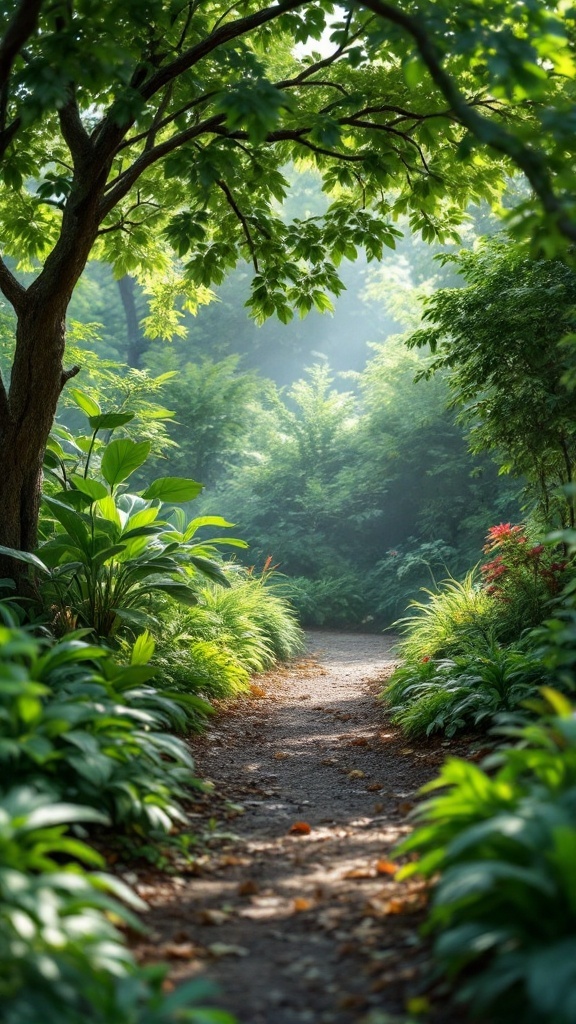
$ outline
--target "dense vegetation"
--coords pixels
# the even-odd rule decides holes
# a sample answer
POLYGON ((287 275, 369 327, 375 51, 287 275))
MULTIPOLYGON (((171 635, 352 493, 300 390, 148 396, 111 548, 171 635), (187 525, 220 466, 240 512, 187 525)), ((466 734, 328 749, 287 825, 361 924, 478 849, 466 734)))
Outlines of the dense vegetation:
POLYGON ((574 13, 565 2, 394 3, 285 0, 276 5, 173 2, 169 0, 6 0, 0 48, 0 341, 0 763, 0 995, 6 1024, 177 1024, 226 1024, 230 1017, 202 1006, 202 985, 165 993, 162 971, 141 971, 126 950, 120 928, 137 926, 138 899, 110 874, 89 840, 96 826, 104 843, 143 841, 185 855, 186 807, 200 787, 184 736, 204 726, 215 701, 247 690, 252 675, 301 649, 303 623, 383 628, 413 600, 401 646, 404 661, 383 694, 395 722, 411 736, 472 734, 493 748, 485 765, 450 760, 430 788, 443 791, 422 805, 404 852, 419 855, 404 870, 431 879, 436 964, 458 1000, 497 1021, 521 1013, 526 1024, 573 1024, 575 1017, 575 735, 572 703, 576 678, 574 327, 574 13), (343 335, 319 322, 346 288, 343 335), (508 234, 481 242, 505 207, 508 234), (274 315, 281 326, 255 328, 274 315))

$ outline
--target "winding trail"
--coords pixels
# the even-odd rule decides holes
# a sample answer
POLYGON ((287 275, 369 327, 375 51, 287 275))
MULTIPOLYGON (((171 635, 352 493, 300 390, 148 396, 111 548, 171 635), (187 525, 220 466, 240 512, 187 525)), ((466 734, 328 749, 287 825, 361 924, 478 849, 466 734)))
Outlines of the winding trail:
MULTIPOLYGON (((203 737, 191 741, 199 775, 214 782, 215 792, 191 810, 192 827, 206 838, 192 865, 179 864, 178 875, 160 880, 139 872, 137 890, 151 907, 146 919, 152 935, 138 950, 142 961, 169 960, 173 984, 197 975, 214 981, 220 991, 215 1003, 235 1013, 242 1024, 394 1024, 422 995, 422 973, 426 952, 416 934, 426 896, 420 883, 394 881, 392 846, 410 829, 407 820, 417 790, 434 772, 445 754, 444 743, 414 749, 387 724, 376 694, 394 663, 389 640, 381 636, 317 632, 309 634, 306 654, 291 665, 257 678, 250 695, 226 708, 203 737)), ((440 1014, 426 1020, 448 1022, 452 1018, 440 1014)))

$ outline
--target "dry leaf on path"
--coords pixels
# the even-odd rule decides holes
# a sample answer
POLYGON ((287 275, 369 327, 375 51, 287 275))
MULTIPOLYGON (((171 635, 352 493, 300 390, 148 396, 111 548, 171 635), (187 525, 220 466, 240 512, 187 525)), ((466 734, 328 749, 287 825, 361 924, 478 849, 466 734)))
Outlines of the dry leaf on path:
POLYGON ((360 779, 365 778, 365 773, 358 769, 353 769, 346 774, 348 774, 348 778, 353 779, 360 779))
POLYGON ((247 879, 240 883, 237 890, 238 895, 243 896, 254 895, 259 892, 259 886, 253 879, 247 879))
POLYGON ((294 898, 293 908, 295 912, 303 912, 308 910, 312 908, 313 904, 312 900, 301 897, 294 898))
POLYGON ((185 943, 167 943, 161 946, 158 952, 162 958, 171 959, 190 960, 202 955, 204 950, 190 941, 185 943))
POLYGON ((274 753, 274 757, 276 760, 280 760, 285 759, 289 756, 286 752, 282 751, 278 751, 274 753))
POLYGON ((395 875, 398 870, 398 865, 388 860, 383 859, 377 861, 376 866, 376 872, 379 874, 395 875))
POLYGON ((368 784, 366 788, 368 792, 376 792, 384 788, 384 784, 380 782, 373 782, 368 784))
POLYGON ((290 834, 299 835, 307 835, 311 833, 311 826, 306 822, 298 821, 293 823, 290 827, 288 831, 290 834))
POLYGON ((206 908, 200 912, 199 917, 200 924, 218 926, 227 922, 230 916, 224 911, 216 909, 206 908))
POLYGON ((359 867, 348 870, 341 876, 345 879, 370 879, 375 877, 376 873, 375 869, 367 866, 363 867, 359 867))

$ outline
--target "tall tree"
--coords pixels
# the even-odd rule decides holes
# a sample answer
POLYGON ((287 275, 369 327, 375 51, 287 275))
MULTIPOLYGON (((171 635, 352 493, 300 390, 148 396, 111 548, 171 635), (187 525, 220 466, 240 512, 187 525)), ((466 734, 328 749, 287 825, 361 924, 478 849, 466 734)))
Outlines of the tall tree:
MULTIPOLYGON (((568 35, 553 3, 540 0, 521 9, 510 0, 453 6, 448 0, 400 7, 377 2, 343 4, 344 19, 331 25, 332 52, 293 57, 294 44, 319 40, 342 10, 327 0, 282 0, 278 3, 244 0, 236 5, 211 0, 3 0, 7 26, 0 42, 0 213, 3 252, 37 274, 27 287, 0 261, 0 288, 18 317, 10 382, 0 385, 0 543, 27 550, 35 544, 43 451, 61 390, 79 367, 63 367, 66 309, 90 253, 113 263, 117 276, 130 272, 156 290, 152 317, 168 332, 178 330, 178 315, 168 307, 177 293, 187 292, 192 309, 243 255, 256 268, 250 308, 256 318, 329 308, 326 291, 339 292, 336 264, 363 245, 371 259, 395 242, 391 216, 408 210, 414 227, 428 239, 452 233, 469 198, 497 196, 504 172, 516 161, 545 201, 557 170, 559 146, 550 153, 553 169, 529 175, 525 130, 534 108, 522 103, 531 90, 547 103, 559 92, 558 73, 572 74, 568 35), (332 201, 325 217, 287 225, 273 205, 286 194, 282 165, 305 156, 320 166, 332 201), (510 55, 513 89, 502 88, 503 71, 491 58, 495 53, 510 55), (469 148, 470 133, 490 145, 495 160, 469 148)), ((533 153, 539 170, 547 154, 533 153)), ((567 214, 556 219, 564 231, 567 214)))
POLYGON ((563 262, 530 259, 524 247, 513 246, 508 239, 495 238, 470 251, 447 257, 462 272, 468 287, 438 290, 427 302, 425 317, 429 325, 413 334, 409 340, 410 346, 429 346, 435 356, 429 372, 446 369, 455 407, 460 408, 460 419, 469 427, 472 452, 490 451, 499 459, 504 471, 525 479, 532 506, 536 502, 544 526, 575 526, 575 511, 573 485, 576 469, 576 419, 574 415, 574 382, 576 378, 576 354, 573 343, 576 324, 576 273, 563 262))

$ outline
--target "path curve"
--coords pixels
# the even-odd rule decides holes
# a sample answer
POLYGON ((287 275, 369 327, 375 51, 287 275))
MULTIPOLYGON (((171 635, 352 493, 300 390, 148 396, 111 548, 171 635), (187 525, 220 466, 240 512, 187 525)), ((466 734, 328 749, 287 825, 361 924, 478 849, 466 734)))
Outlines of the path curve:
POLYGON ((418 787, 434 773, 445 752, 437 746, 416 751, 386 722, 376 694, 394 664, 390 640, 381 636, 318 631, 308 634, 306 653, 289 666, 257 678, 249 695, 219 714, 206 735, 191 742, 199 775, 214 781, 215 793, 192 811, 192 826, 209 837, 193 867, 182 864, 180 875, 159 881, 140 873, 136 889, 151 906, 146 923, 152 928, 151 938, 138 949, 142 961, 169 960, 173 984, 198 975, 214 981, 220 990, 217 1004, 234 1012, 242 1024, 391 1024, 421 992, 424 951, 417 933, 425 897, 420 883, 396 883, 390 863, 394 844, 410 829, 407 820, 418 787))

